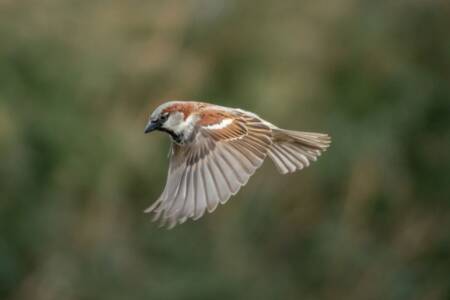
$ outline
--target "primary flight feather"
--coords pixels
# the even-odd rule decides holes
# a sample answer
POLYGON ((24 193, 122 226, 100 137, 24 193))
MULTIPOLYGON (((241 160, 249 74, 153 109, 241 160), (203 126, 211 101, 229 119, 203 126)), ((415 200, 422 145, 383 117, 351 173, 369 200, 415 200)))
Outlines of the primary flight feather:
POLYGON ((201 102, 181 101, 171 101, 161 105, 152 113, 145 129, 145 133, 157 130, 165 132, 171 136, 172 144, 167 182, 163 192, 156 202, 145 211, 155 213, 155 220, 159 219, 170 228, 191 218, 195 220, 203 216, 205 211, 213 212, 219 204, 223 204, 243 186, 247 183, 252 174, 261 166, 266 157, 270 157, 281 174, 294 172, 308 166, 329 147, 331 140, 327 134, 295 131, 281 129, 250 112, 201 102))

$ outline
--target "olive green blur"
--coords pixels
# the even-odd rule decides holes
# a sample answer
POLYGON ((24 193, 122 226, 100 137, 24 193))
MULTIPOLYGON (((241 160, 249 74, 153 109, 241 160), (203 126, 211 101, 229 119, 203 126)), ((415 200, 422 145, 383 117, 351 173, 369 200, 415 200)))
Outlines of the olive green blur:
POLYGON ((391 1, 319 0, 296 1, 242 0, 168 0, 164 1, 122 0, 0 0, 0 300, 180 299, 425 300, 450 299, 450 2, 434 0, 391 1), (293 175, 281 176, 269 160, 234 198, 198 221, 190 221, 172 230, 160 229, 144 211, 163 191, 168 165, 169 137, 162 133, 143 134, 149 115, 156 106, 168 99, 199 100, 254 111, 282 128, 329 133, 333 139, 332 147, 310 167, 293 175))

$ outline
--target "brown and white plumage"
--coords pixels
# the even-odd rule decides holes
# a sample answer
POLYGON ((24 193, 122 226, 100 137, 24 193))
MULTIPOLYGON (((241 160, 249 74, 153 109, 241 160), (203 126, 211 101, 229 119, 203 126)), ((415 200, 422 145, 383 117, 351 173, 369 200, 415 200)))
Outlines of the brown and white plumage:
POLYGON ((247 183, 252 174, 262 165, 268 155, 282 174, 290 173, 308 166, 313 161, 330 145, 330 138, 324 134, 283 130, 249 112, 205 103, 193 102, 172 101, 159 106, 151 116, 145 132, 156 130, 164 131, 170 134, 173 140, 167 182, 161 197, 145 212, 155 212, 155 220, 161 219, 163 225, 171 227, 184 222, 189 218, 198 219, 207 211, 212 213, 219 204, 223 204, 243 186, 247 183))

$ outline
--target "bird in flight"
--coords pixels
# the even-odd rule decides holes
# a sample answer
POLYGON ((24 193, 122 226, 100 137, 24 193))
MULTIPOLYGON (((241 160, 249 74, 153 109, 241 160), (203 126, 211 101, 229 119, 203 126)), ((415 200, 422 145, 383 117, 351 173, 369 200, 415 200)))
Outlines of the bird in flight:
POLYGON ((200 102, 182 101, 170 101, 161 105, 151 114, 150 119, 145 128, 145 134, 156 130, 168 133, 172 140, 169 167, 166 185, 160 197, 144 212, 151 212, 155 214, 154 220, 161 220, 161 224, 170 228, 183 223, 189 218, 196 220, 203 216, 205 211, 213 212, 219 204, 223 204, 242 187, 263 163, 266 157, 270 158, 281 174, 291 173, 308 166, 329 147, 332 139, 326 134, 287 130, 280 128, 248 111, 200 102))

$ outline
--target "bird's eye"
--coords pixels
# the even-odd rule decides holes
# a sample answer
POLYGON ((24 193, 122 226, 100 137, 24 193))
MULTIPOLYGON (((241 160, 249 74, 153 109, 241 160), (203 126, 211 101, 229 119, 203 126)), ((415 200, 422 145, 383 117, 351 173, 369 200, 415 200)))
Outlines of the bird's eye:
POLYGON ((161 122, 165 122, 168 118, 168 114, 163 114, 162 116, 161 114, 160 120, 161 122))

